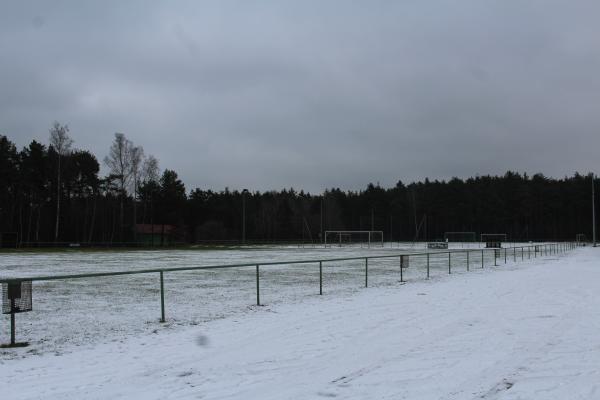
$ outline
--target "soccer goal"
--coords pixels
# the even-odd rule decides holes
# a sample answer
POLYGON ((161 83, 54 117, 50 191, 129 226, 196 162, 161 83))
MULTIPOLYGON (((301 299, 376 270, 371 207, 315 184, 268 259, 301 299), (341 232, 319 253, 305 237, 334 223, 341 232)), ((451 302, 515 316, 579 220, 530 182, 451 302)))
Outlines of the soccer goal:
POLYGON ((325 231, 324 242, 326 247, 333 246, 339 246, 339 247, 351 245, 357 245, 370 247, 372 245, 384 247, 383 236, 383 231, 325 231))
POLYGON ((507 234, 489 234, 485 233, 487 234, 481 234, 481 242, 484 243, 486 248, 500 248, 502 247, 502 243, 507 241, 507 234))
POLYGON ((444 240, 447 242, 476 242, 476 233, 474 232, 445 232, 444 236, 444 240))

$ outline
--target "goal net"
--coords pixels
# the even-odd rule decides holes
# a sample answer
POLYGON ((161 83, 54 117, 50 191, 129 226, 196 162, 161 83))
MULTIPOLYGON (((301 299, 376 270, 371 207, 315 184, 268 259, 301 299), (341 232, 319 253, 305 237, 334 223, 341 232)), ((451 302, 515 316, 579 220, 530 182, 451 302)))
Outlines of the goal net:
POLYGON ((324 242, 326 247, 331 246, 340 246, 338 247, 353 245, 357 245, 370 247, 371 245, 384 247, 383 236, 383 231, 325 231, 324 242))
POLYGON ((447 242, 476 242, 476 233, 474 232, 445 232, 444 236, 444 240, 447 242))
POLYGON ((507 234, 489 234, 485 233, 487 234, 481 234, 481 242, 486 244, 486 248, 500 248, 502 247, 502 243, 507 241, 507 234))

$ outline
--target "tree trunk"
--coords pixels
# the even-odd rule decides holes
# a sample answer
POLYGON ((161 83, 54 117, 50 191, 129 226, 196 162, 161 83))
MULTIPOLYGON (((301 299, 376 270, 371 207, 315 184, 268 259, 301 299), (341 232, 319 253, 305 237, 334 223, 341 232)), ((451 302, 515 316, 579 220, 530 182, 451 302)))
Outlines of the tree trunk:
POLYGON ((94 197, 92 208, 92 213, 90 223, 88 239, 88 244, 92 241, 95 222, 96 209, 97 197, 95 194, 94 197))
POLYGON ((55 231, 55 235, 54 239, 55 243, 58 239, 59 233, 60 207, 60 176, 61 158, 59 153, 58 158, 58 164, 57 185, 57 201, 56 214, 55 231))
POLYGON ((40 228, 41 210, 41 204, 38 204, 37 211, 37 219, 36 224, 35 241, 38 242, 39 242, 39 232, 40 228))
POLYGON ((31 240, 31 230, 33 215, 33 202, 30 202, 29 213, 28 223, 27 232, 27 242, 30 242, 31 240))

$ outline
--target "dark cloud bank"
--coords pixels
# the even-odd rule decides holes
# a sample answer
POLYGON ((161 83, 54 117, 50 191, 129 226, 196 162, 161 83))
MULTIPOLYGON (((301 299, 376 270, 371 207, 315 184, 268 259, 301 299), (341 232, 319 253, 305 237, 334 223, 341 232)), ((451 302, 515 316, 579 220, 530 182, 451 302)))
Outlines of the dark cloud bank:
POLYGON ((369 181, 389 186, 400 180, 502 173, 507 169, 559 176, 595 170, 600 139, 600 26, 597 22, 600 6, 597 1, 471 1, 374 1, 354 3, 344 1, 248 2, 4 2, 0 15, 0 131, 22 146, 35 139, 47 142, 47 131, 54 119, 69 124, 76 145, 93 150, 101 160, 107 152, 114 132, 122 132, 161 160, 161 165, 178 171, 188 187, 272 189, 294 187, 317 192, 333 186, 349 189, 364 188, 369 181))

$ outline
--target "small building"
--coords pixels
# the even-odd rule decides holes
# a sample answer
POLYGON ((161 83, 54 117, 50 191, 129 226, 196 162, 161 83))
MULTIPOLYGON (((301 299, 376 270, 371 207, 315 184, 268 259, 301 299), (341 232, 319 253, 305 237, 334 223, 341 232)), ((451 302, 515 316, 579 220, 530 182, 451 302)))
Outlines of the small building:
POLYGON ((17 248, 19 244, 18 236, 18 232, 0 232, 0 248, 17 248))
POLYGON ((146 246, 158 246, 169 245, 175 242, 175 236, 176 228, 174 225, 160 224, 135 224, 136 239, 137 243, 146 246))

